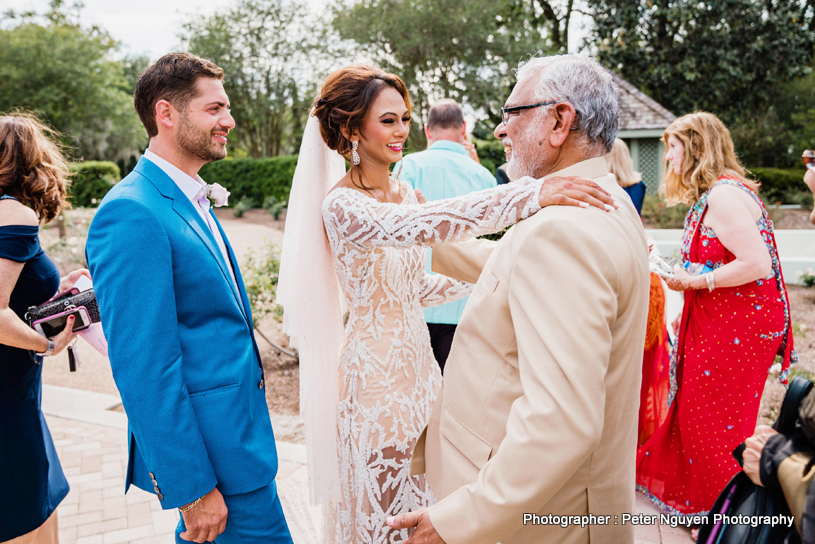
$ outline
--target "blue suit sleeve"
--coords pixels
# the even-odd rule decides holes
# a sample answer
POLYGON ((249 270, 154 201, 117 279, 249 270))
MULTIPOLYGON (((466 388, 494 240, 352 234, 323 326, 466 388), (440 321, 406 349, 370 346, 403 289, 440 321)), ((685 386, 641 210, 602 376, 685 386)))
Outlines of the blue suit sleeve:
POLYGON ((165 509, 180 507, 210 492, 217 482, 182 374, 182 357, 175 299, 172 252, 169 239, 160 220, 148 206, 132 199, 120 198, 105 203, 96 214, 89 234, 86 252, 98 299, 104 331, 109 343, 109 356, 114 378, 121 395, 130 426, 143 458, 163 496, 162 505, 165 509))

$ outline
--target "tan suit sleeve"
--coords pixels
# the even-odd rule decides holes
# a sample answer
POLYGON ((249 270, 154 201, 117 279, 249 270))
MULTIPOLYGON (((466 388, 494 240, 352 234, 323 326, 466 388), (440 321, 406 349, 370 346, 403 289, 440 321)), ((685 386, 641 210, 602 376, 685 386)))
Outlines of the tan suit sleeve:
POLYGON ((496 241, 481 239, 474 239, 463 242, 437 245, 433 247, 431 255, 432 260, 431 266, 432 271, 449 277, 470 283, 476 283, 485 265, 497 243, 496 241))
POLYGON ((779 466, 777 476, 790 510, 793 515, 796 529, 801 532, 801 521, 804 517, 806 501, 809 489, 815 479, 815 469, 811 466, 813 454, 802 452, 797 452, 783 460, 779 466))
POLYGON ((476 482, 458 489, 429 510, 431 522, 447 544, 491 544, 506 540, 523 526, 523 514, 538 512, 593 453, 600 441, 604 426, 605 381, 612 345, 611 329, 617 314, 617 293, 619 278, 608 249, 579 223, 560 217, 542 222, 522 241, 511 273, 508 301, 517 339, 519 374, 524 394, 514 401, 507 422, 507 434, 492 458, 481 469, 476 482))

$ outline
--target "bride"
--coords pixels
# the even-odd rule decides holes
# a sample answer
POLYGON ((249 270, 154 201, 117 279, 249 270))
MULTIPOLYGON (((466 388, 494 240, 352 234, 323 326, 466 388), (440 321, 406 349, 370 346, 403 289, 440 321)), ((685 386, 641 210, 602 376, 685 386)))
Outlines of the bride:
POLYGON ((473 286, 441 275, 426 275, 424 246, 457 241, 498 231, 552 203, 602 207, 612 198, 589 182, 561 179, 539 180, 525 178, 497 188, 430 203, 388 174, 392 164, 402 159, 402 148, 409 131, 411 106, 407 88, 400 78, 369 66, 357 65, 336 71, 325 80, 306 127, 288 209, 277 301, 284 307, 284 329, 300 352, 301 413, 305 419, 311 501, 329 506, 324 520, 326 542, 379 544, 406 541, 409 532, 389 529, 386 517, 432 505, 435 500, 423 476, 410 476, 410 458, 415 444, 425 426, 441 384, 441 375, 432 353, 421 309, 467 296, 473 286), (349 158, 352 166, 346 174, 343 157, 349 158), (347 321, 343 330, 343 303, 347 308, 347 321))

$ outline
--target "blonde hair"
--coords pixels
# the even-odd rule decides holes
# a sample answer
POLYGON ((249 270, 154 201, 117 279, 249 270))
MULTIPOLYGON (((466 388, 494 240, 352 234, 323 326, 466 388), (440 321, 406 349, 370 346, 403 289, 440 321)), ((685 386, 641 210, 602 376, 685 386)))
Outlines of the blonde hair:
POLYGON ((619 185, 624 188, 634 185, 642 181, 642 173, 633 171, 633 163, 627 146, 623 140, 616 138, 612 148, 605 158, 609 171, 614 174, 619 185))
POLYGON ((743 183, 756 193, 760 185, 755 181, 747 178, 744 169, 737 158, 729 131, 721 121, 713 114, 699 111, 680 117, 671 124, 662 135, 666 150, 663 159, 663 181, 660 189, 669 204, 681 203, 694 204, 721 176, 727 176, 743 183), (681 174, 677 175, 669 164, 667 157, 670 136, 677 138, 684 147, 681 170, 681 174))
POLYGON ((0 115, 0 195, 12 196, 35 211, 39 219, 48 222, 55 218, 63 208, 71 207, 65 200, 70 172, 68 162, 61 151, 57 133, 43 124, 33 114, 14 112, 8 115, 0 115))

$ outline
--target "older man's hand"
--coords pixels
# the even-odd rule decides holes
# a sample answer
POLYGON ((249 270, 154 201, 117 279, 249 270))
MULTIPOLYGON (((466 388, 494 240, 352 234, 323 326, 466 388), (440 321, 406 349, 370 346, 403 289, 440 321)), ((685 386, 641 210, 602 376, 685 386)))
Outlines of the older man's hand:
POLYGON ((593 181, 577 177, 562 177, 558 176, 547 179, 543 185, 540 194, 540 206, 561 205, 585 207, 593 206, 608 211, 620 207, 612 196, 593 181))
POLYGON ((422 509, 414 512, 410 512, 387 518, 388 525, 394 529, 407 529, 415 527, 415 531, 405 544, 445 544, 445 541, 438 534, 430 521, 427 509, 422 509))
POLYGON ((743 470, 748 477, 757 485, 763 486, 760 477, 760 465, 761 453, 769 438, 778 433, 769 426, 763 425, 757 427, 753 436, 749 437, 745 442, 746 448, 743 454, 743 470))

